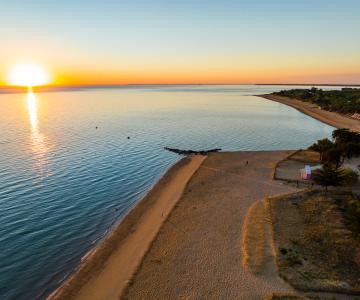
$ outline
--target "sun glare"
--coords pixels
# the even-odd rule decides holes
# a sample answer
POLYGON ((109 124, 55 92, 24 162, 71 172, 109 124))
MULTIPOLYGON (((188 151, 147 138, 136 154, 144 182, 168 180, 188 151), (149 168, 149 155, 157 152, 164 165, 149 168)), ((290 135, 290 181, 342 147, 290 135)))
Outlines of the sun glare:
POLYGON ((8 81, 11 85, 31 87, 38 86, 46 84, 50 82, 50 78, 48 73, 41 67, 37 65, 33 64, 20 64, 13 67, 10 71, 8 75, 8 81))

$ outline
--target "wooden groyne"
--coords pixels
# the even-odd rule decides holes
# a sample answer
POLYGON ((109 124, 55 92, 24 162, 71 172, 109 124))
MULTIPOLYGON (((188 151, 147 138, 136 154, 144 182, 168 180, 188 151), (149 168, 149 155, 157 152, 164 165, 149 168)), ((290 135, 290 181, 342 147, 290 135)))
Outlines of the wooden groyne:
POLYGON ((208 154, 213 152, 217 152, 221 151, 221 148, 217 148, 206 150, 194 151, 196 150, 183 150, 175 148, 164 147, 164 149, 168 151, 173 152, 180 155, 208 155, 208 154))

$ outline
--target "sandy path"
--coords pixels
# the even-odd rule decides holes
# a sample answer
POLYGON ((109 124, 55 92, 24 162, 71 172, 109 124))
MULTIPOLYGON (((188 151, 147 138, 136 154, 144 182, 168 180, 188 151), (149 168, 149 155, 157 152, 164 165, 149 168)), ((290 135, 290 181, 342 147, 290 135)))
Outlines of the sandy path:
POLYGON ((306 114, 322 122, 337 128, 348 128, 354 131, 360 132, 360 121, 345 116, 335 112, 331 112, 324 110, 319 109, 316 105, 310 103, 304 102, 294 99, 268 94, 270 95, 261 95, 260 97, 270 100, 285 104, 294 108, 305 114, 306 114))
POLYGON ((278 277, 274 268, 266 268, 265 274, 256 275, 243 265, 242 227, 245 216, 250 206, 256 201, 266 197, 291 192, 296 189, 271 179, 274 164, 285 157, 290 152, 282 151, 274 152, 240 152, 211 154, 192 178, 186 188, 183 195, 162 227, 145 258, 125 296, 131 299, 260 299, 272 292, 287 292, 292 290, 285 282, 278 277), (248 166, 244 163, 249 160, 248 166))
POLYGON ((273 250, 273 241, 270 222, 270 216, 266 198, 257 201, 253 204, 249 208, 243 223, 242 230, 243 263, 249 270, 255 274, 264 274, 267 272, 274 273, 276 268, 275 259, 274 260, 275 253, 273 250))
POLYGON ((187 183, 206 157, 204 156, 195 156, 184 159, 171 168, 142 201, 131 211, 114 231, 87 260, 77 273, 71 278, 58 290, 49 297, 52 299, 104 299, 108 300, 113 299, 118 299, 134 273, 138 267, 164 221, 180 197, 187 183))

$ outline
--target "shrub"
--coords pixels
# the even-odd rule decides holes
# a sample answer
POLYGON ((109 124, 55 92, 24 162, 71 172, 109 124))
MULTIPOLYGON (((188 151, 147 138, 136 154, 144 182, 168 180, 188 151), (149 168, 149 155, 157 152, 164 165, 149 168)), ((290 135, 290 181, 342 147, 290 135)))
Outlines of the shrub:
POLYGON ((330 140, 326 138, 327 139, 323 139, 319 140, 311 146, 310 145, 309 150, 313 150, 314 151, 319 152, 320 156, 320 160, 322 160, 324 153, 326 153, 326 152, 334 147, 334 145, 330 140))
POLYGON ((325 187, 326 191, 328 186, 339 186, 343 185, 345 181, 344 174, 344 170, 342 169, 337 168, 329 164, 327 164, 322 167, 322 169, 316 170, 313 175, 313 180, 318 184, 325 187))
POLYGON ((355 185, 358 181, 358 177, 359 177, 358 173, 349 168, 345 168, 344 170, 343 168, 343 175, 344 185, 351 186, 355 185))

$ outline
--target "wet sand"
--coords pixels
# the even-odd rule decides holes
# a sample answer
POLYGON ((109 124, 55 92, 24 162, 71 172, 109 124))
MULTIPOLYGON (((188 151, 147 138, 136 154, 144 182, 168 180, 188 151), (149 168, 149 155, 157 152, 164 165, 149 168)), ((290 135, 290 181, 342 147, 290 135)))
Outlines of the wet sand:
POLYGON ((356 131, 360 132, 360 121, 335 112, 330 112, 325 110, 319 109, 317 105, 311 103, 303 102, 299 100, 289 98, 275 95, 268 94, 259 96, 269 100, 278 102, 292 107, 307 115, 308 115, 322 122, 337 128, 347 128, 356 131))
POLYGON ((191 156, 183 159, 172 167, 160 180, 148 194, 136 205, 113 231, 93 252, 89 253, 77 272, 71 277, 57 290, 49 296, 49 299, 119 299, 152 243, 160 228, 179 199, 188 181, 204 160, 206 156, 191 156))
MULTIPOLYGON (((280 195, 295 191, 294 188, 271 179, 275 163, 288 155, 289 151, 266 152, 239 152, 211 154, 203 163, 187 185, 183 195, 164 224, 122 298, 137 299, 262 299, 274 292, 294 293, 293 289, 278 276, 271 245, 265 245, 261 251, 266 257, 260 260, 265 262, 253 272, 246 264, 249 253, 245 253, 243 241, 244 223, 249 209, 252 205, 268 196, 280 195)), ((246 226, 252 222, 247 219, 246 226)), ((266 241, 273 240, 267 236, 266 241)), ((265 236, 271 234, 265 232, 265 236)))

